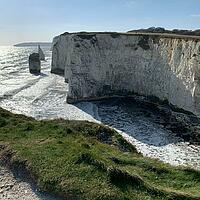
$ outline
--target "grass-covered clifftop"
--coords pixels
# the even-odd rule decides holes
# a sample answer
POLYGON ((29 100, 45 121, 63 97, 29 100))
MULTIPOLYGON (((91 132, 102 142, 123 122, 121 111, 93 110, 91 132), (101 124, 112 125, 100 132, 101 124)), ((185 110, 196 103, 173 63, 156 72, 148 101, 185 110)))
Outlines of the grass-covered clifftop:
POLYGON ((27 171, 35 181, 38 186, 43 190, 58 194, 66 199, 92 199, 104 200, 153 199, 200 199, 200 171, 189 169, 172 167, 152 159, 145 158, 135 150, 135 148, 128 143, 119 135, 113 130, 101 125, 87 122, 58 120, 50 121, 37 121, 31 118, 20 115, 16 115, 2 109, 0 109, 0 156, 2 163, 6 164, 15 170, 27 171))

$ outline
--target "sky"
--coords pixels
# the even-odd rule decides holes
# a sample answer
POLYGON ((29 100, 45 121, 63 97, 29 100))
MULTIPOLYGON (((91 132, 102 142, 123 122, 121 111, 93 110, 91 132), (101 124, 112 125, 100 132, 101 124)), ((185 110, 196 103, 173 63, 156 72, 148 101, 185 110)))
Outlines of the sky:
POLYGON ((88 31, 118 31, 122 32, 135 29, 153 27, 163 27, 167 29, 200 29, 200 0, 0 0, 0 45, 12 45, 20 42, 39 41, 52 41, 53 37, 67 31, 67 32, 88 31))

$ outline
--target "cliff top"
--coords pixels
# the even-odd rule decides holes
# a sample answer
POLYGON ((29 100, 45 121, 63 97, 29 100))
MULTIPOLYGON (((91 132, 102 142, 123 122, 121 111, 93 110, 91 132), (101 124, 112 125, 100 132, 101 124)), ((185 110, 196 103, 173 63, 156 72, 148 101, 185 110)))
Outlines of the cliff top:
POLYGON ((184 35, 199 36, 200 36, 200 29, 195 30, 191 30, 179 29, 168 30, 162 27, 151 27, 146 29, 142 29, 127 31, 130 32, 134 32, 149 33, 153 33, 168 34, 184 35))
POLYGON ((76 34, 83 37, 83 39, 87 39, 87 35, 88 36, 90 37, 96 35, 96 34, 107 35, 107 34, 112 36, 112 37, 116 38, 121 35, 136 36, 150 36, 155 37, 155 36, 163 38, 181 39, 191 39, 200 40, 200 36, 194 35, 185 35, 181 34, 167 33, 153 33, 147 32, 136 31, 132 32, 76 32, 72 33, 66 32, 60 35, 71 35, 76 34), (84 37, 85 35, 86 37, 84 37))

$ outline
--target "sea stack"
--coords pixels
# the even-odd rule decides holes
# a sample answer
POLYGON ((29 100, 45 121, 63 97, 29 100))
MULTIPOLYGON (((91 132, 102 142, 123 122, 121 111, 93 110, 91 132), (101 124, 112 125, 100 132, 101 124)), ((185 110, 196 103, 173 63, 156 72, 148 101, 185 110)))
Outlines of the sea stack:
POLYGON ((45 56, 39 44, 38 46, 38 51, 40 60, 44 61, 45 60, 45 56))
POLYGON ((35 74, 40 74, 41 70, 41 65, 39 53, 32 53, 29 57, 29 69, 30 73, 35 74))

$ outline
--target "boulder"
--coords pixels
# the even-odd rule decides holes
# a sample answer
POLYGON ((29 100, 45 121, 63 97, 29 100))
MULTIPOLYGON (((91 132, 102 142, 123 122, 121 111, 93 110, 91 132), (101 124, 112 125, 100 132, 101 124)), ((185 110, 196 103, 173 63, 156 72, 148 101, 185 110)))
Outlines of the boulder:
POLYGON ((39 53, 32 53, 29 57, 29 69, 30 73, 37 74, 39 74, 41 71, 41 65, 39 53))

